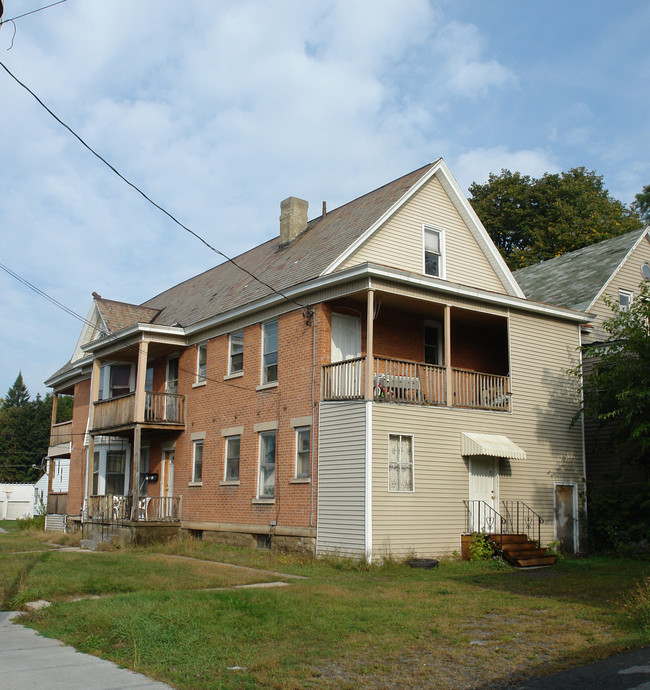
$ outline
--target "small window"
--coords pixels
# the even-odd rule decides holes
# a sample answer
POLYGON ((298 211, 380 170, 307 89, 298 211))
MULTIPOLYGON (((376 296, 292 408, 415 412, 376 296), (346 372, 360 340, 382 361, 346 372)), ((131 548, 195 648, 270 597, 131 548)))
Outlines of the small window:
POLYGON ((100 454, 98 451, 94 451, 93 458, 93 467, 92 490, 92 495, 99 495, 99 485, 100 463, 100 454))
POLYGON ((310 475, 310 427, 296 428, 296 478, 308 478, 310 475))
POLYGON ((389 491, 400 492, 413 492, 413 437, 405 435, 395 435, 391 434, 389 437, 389 491))
POLYGON ((259 490, 258 494, 260 498, 274 498, 275 476, 275 463, 276 431, 260 432, 259 490))
POLYGON ((195 440, 193 443, 193 470, 192 481, 198 483, 202 481, 203 446, 203 440, 195 440))
POLYGON ((262 384, 271 383, 277 381, 278 375, 278 320, 263 324, 263 350, 262 373, 262 384))
POLYGON ((243 330, 230 334, 229 345, 229 362, 228 373, 233 374, 238 373, 243 371, 243 349, 244 333, 243 330))
POLYGON ((124 495, 125 485, 126 453, 122 450, 112 451, 110 449, 107 453, 106 468, 106 494, 120 495, 124 495))
POLYGON ((196 379, 197 383, 206 381, 207 350, 207 343, 203 343, 198 345, 197 352, 197 370, 196 379))
POLYGON ((240 446, 240 436, 233 436, 229 437, 226 437, 226 451, 225 474, 225 481, 239 481, 240 446))
POLYGON ((627 290, 619 289, 619 304, 621 308, 625 310, 629 308, 632 302, 633 298, 633 293, 627 290))
POLYGON ((424 273, 430 276, 439 277, 443 276, 443 257, 442 246, 443 242, 442 235, 442 231, 426 226, 424 228, 424 273))

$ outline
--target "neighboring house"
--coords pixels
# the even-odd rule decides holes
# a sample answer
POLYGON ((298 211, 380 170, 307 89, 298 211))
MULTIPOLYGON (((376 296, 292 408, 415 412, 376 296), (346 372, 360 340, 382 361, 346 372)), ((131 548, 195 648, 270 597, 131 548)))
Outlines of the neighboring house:
MULTIPOLYGON (((582 327, 582 341, 584 345, 600 344, 608 337, 603 324, 613 313, 605 300, 618 304, 625 309, 638 294, 640 282, 650 279, 650 227, 645 227, 560 256, 556 258, 515 271, 513 275, 529 299, 558 305, 590 313, 594 320, 582 327)), ((588 481, 602 485, 614 479, 623 479, 628 482, 647 481, 644 467, 630 466, 626 458, 614 458, 608 442, 612 429, 611 425, 599 426, 594 419, 585 421, 585 441, 588 481)), ((588 372, 593 363, 586 360, 584 369, 588 372)))
POLYGON ((68 514, 85 520, 174 523, 198 535, 241 543, 290 545, 318 552, 369 557, 446 554, 458 549, 462 532, 493 528, 500 514, 515 531, 517 515, 541 526, 541 541, 548 542, 560 535, 569 550, 577 549, 584 475, 581 430, 569 426, 578 404, 565 370, 576 365, 583 313, 526 299, 444 162, 439 160, 308 222, 307 202, 291 197, 281 203, 280 235, 236 258, 239 267, 228 261, 135 306, 95 296, 72 359, 46 382, 58 394, 73 394, 68 514), (554 517, 559 499, 570 518, 558 526, 554 517))
POLYGON ((29 518, 40 514, 43 506, 44 496, 43 490, 39 483, 31 483, 0 484, 0 519, 5 520, 16 520, 20 518, 29 518))

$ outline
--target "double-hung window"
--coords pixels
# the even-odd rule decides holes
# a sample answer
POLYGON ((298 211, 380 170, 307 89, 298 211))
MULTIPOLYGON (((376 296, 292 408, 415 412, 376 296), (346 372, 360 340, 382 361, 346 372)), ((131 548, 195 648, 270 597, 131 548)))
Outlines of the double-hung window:
POLYGON ((230 334, 229 343, 229 353, 228 374, 234 374, 241 373, 243 370, 244 330, 230 334))
POLYGON ((296 428, 296 478, 308 478, 310 475, 310 427, 296 428))
POLYGON ((204 439, 198 439, 193 441, 193 464, 192 481, 196 483, 202 482, 203 449, 204 445, 204 439))
POLYGON ((197 350, 197 359, 196 382, 199 383, 203 383, 206 381, 207 365, 207 343, 203 343, 198 345, 197 350))
POLYGON ((389 491, 400 492, 412 492, 414 488, 413 453, 413 437, 409 435, 389 434, 389 491))
POLYGON ((226 482, 233 481, 239 481, 240 447, 240 436, 234 436, 226 437, 225 441, 226 447, 225 472, 225 476, 224 478, 226 482))
POLYGON ((260 433, 259 481, 258 490, 258 494, 260 498, 273 498, 275 493, 275 463, 276 435, 276 431, 268 431, 260 433))
POLYGON ((424 274, 436 277, 444 277, 443 264, 443 236, 442 231, 426 225, 424 227, 424 274))
POLYGON ((278 377, 278 320, 264 323, 262 329, 262 384, 272 383, 277 381, 278 377))

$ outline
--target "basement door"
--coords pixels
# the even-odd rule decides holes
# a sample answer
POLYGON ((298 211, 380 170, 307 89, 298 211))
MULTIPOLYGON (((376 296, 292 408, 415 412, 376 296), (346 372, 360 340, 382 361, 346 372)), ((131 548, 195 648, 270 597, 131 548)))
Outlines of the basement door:
POLYGON ((561 548, 562 552, 570 554, 575 553, 577 545, 577 532, 576 527, 577 521, 576 517, 577 513, 577 488, 575 484, 555 484, 555 539, 561 543, 561 548))
POLYGON ((479 456, 471 456, 469 460, 469 503, 470 517, 469 526, 471 532, 494 532, 498 526, 494 524, 496 519, 494 512, 498 507, 498 458, 479 456))

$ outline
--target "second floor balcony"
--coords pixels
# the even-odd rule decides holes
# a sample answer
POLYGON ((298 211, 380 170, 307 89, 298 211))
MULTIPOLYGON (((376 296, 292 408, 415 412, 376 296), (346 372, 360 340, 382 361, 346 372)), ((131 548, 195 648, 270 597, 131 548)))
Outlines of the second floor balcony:
POLYGON ((95 433, 121 430, 133 428, 137 423, 148 428, 178 430, 183 429, 185 425, 185 396, 177 394, 145 391, 144 412, 140 415, 136 415, 136 398, 135 393, 93 402, 93 419, 90 431, 95 433))
MULTIPOLYGON (((511 392, 509 377, 457 368, 440 366, 403 360, 373 357, 372 399, 376 402, 397 403, 417 405, 432 405, 509 412, 511 392)), ((363 356, 323 366, 322 375, 322 400, 327 401, 365 399, 366 356, 363 356)))

